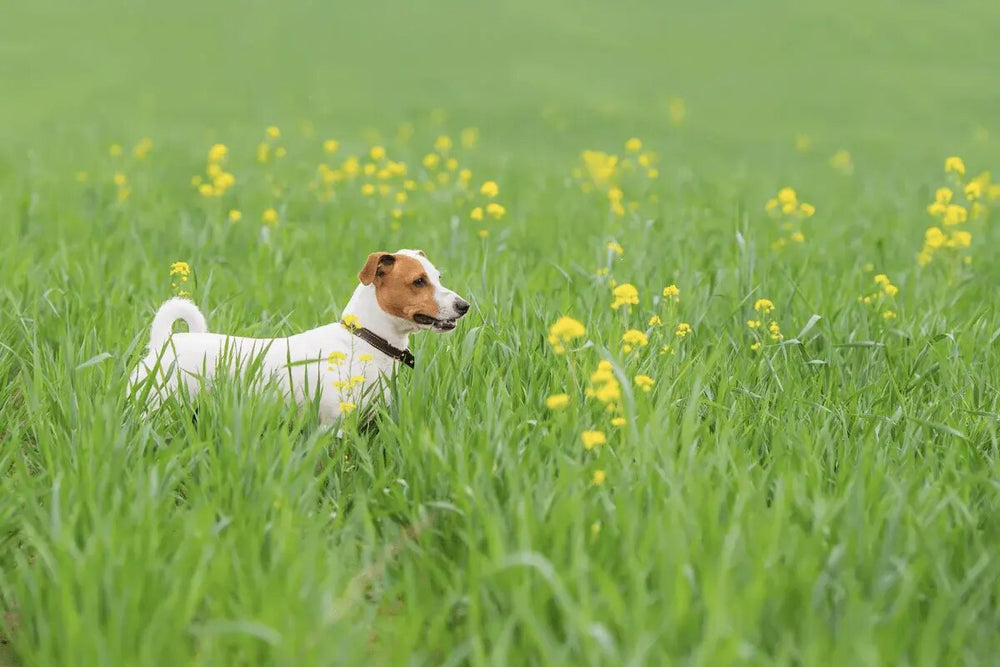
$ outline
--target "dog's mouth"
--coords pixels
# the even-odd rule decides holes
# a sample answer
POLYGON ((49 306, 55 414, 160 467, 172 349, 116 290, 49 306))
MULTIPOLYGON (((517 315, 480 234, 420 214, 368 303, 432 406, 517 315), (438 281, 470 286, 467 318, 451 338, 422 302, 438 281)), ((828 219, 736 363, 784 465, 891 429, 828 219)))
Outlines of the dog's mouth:
POLYGON ((413 316, 414 322, 423 326, 427 326, 434 330, 442 332, 450 331, 456 328, 457 317, 449 319, 439 319, 423 314, 417 314, 413 316))

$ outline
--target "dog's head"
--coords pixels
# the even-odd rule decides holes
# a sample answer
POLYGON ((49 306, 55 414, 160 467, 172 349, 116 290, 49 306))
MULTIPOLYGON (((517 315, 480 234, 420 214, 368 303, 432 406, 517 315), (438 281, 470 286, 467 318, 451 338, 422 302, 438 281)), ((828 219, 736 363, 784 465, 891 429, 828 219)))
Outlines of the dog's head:
POLYGON ((413 323, 416 328, 447 333, 456 327, 456 321, 467 313, 470 307, 469 303, 441 284, 441 273, 431 263, 422 251, 404 249, 394 253, 382 252, 371 253, 358 276, 363 285, 374 285, 377 302, 381 309, 391 315, 413 323))

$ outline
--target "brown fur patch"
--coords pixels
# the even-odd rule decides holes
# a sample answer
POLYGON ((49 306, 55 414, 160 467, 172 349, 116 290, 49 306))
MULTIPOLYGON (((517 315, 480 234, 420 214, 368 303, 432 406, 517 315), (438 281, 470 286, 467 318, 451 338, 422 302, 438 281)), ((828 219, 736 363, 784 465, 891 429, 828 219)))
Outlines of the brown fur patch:
POLYGON ((421 263, 412 257, 405 255, 394 255, 394 262, 388 264, 379 260, 380 253, 374 253, 376 262, 369 256, 369 263, 375 266, 373 279, 376 289, 376 297, 380 307, 389 314, 412 322, 414 315, 421 314, 436 318, 438 314, 438 306, 435 296, 435 290, 421 263), (412 284, 422 277, 425 285, 419 287, 412 284))

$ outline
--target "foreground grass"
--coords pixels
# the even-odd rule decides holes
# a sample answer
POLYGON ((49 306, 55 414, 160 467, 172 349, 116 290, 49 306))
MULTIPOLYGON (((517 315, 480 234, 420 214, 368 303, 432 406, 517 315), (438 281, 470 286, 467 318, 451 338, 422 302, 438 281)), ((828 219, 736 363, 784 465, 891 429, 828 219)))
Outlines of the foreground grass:
MULTIPOLYGON (((500 112, 453 93, 433 105, 460 108, 453 118, 422 108, 379 123, 376 137, 274 107, 266 122, 247 113, 213 131, 189 131, 157 116, 141 129, 72 134, 68 144, 37 132, 4 156, 0 188, 5 237, 0 250, 0 610, 10 659, 26 664, 635 663, 988 663, 998 648, 998 389, 995 230, 974 220, 971 265, 942 255, 924 268, 916 264, 945 155, 962 148, 972 176, 996 139, 975 139, 972 126, 927 137, 916 124, 900 138, 867 141, 864 123, 840 128, 834 111, 814 111, 814 146, 799 154, 786 127, 786 148, 761 156, 755 141, 780 129, 759 117, 744 145, 714 143, 721 129, 698 121, 697 88, 683 124, 667 125, 634 99, 611 111, 548 111, 522 128, 512 108, 534 102, 525 94, 500 112), (422 247, 475 307, 454 335, 416 339, 417 369, 403 375, 375 430, 360 432, 349 423, 341 440, 317 431, 312 416, 226 382, 198 406, 198 421, 183 404, 143 421, 125 401, 127 374, 145 340, 153 310, 171 294, 170 261, 192 264, 191 290, 214 330, 261 336, 284 335, 336 319, 368 251, 422 247), (453 185, 413 191, 397 221, 394 195, 362 195, 359 181, 336 185, 330 202, 310 188, 320 161, 337 165, 380 144, 422 184, 446 168, 421 166, 440 134, 453 138, 452 154, 472 173, 468 194, 453 185), (585 193, 573 171, 584 148, 619 153, 635 133, 657 154, 658 176, 619 174, 630 211, 616 216, 601 185, 585 193), (771 247, 788 232, 763 212, 766 200, 787 183, 817 207, 801 244, 771 247), (237 184, 221 198, 201 197, 190 182, 215 142, 225 142, 237 184), (600 359, 612 361, 623 395, 613 415, 585 392, 600 359), (581 320, 587 332, 559 356, 545 338, 562 314, 581 320), (498 182, 504 217, 469 220, 486 180, 498 182), (784 340, 748 328, 759 299, 772 300, 784 340), (891 302, 863 305, 882 272, 900 289, 891 302), (635 285, 640 303, 614 310, 610 280, 635 285), (856 144, 852 174, 830 168, 831 153, 856 144), (626 354, 620 338, 631 327, 648 332, 648 344, 626 354), (605 432, 608 443, 588 451, 580 440, 584 429, 605 432), (260 164, 256 145, 268 141, 288 156, 260 164), (462 129, 475 124, 482 135, 476 147, 461 146, 462 129), (568 407, 549 411, 545 398, 567 392, 568 407), (131 149, 148 134, 153 150, 140 160, 131 149), (659 296, 672 283, 681 291, 677 305, 659 296), (633 383, 637 373, 656 381, 648 394, 633 383), (282 137, 268 140, 265 123, 279 123, 282 137), (323 152, 327 137, 341 141, 336 154, 323 152), (274 207, 277 224, 261 220, 274 207)), ((590 94, 571 69, 556 92, 574 103, 590 94)))

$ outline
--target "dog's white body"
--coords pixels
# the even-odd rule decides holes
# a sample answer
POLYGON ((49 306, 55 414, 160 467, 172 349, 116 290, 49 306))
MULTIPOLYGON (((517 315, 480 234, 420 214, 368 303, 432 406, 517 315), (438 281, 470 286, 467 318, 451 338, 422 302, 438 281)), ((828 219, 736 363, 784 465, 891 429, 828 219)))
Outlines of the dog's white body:
MULTIPOLYGON (((207 323, 195 304, 186 299, 174 298, 163 304, 154 318, 147 355, 132 372, 131 385, 137 396, 142 394, 145 381, 155 369, 156 375, 146 396, 146 409, 155 408, 166 396, 176 393, 182 382, 189 396, 208 388, 217 373, 254 372, 256 381, 274 381, 285 394, 300 404, 318 397, 319 418, 322 424, 334 423, 348 403, 360 410, 376 391, 388 398, 387 386, 382 379, 392 374, 400 362, 355 335, 339 322, 287 337, 267 339, 240 337, 208 332, 207 323), (182 333, 170 333, 176 319, 185 320, 190 331, 182 333)), ((400 350, 408 349, 410 334, 424 329, 447 330, 443 326, 422 324, 387 313, 376 298, 376 284, 359 284, 343 312, 343 317, 355 316, 360 324, 400 350)), ((468 304, 440 284, 440 274, 420 251, 400 250, 394 255, 410 257, 419 261, 434 291, 433 298, 437 305, 436 321, 452 326, 468 310, 468 304)))

